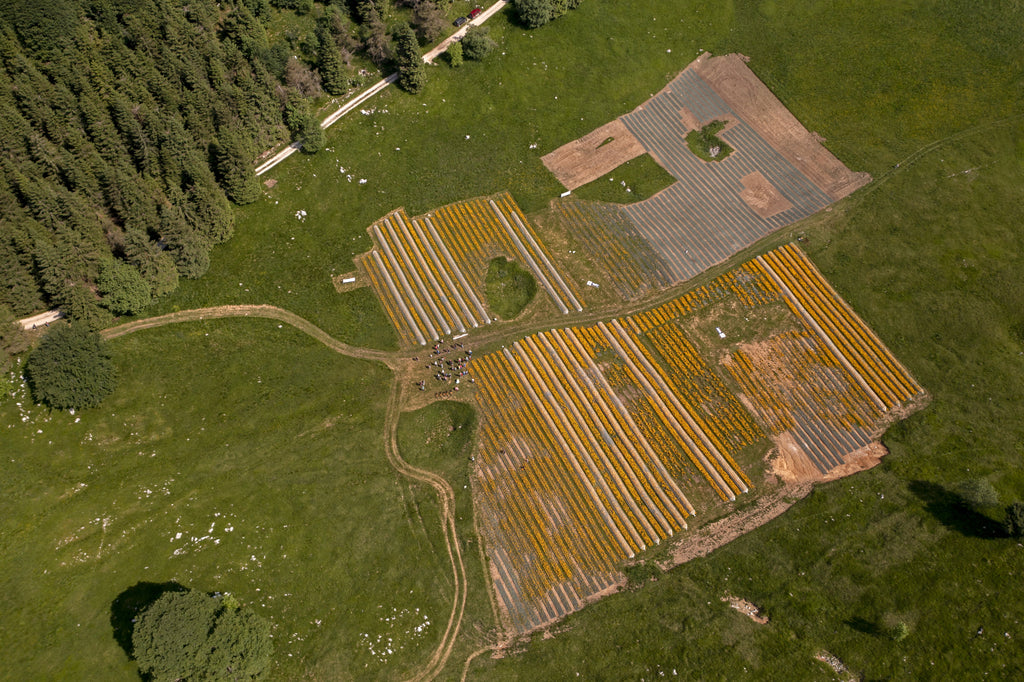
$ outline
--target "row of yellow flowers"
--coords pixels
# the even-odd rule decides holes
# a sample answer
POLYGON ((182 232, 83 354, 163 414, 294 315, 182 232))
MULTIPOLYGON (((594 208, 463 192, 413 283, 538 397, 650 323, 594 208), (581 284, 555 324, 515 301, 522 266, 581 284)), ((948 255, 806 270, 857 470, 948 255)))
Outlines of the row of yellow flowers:
POLYGON ((803 254, 793 246, 786 246, 764 255, 764 260, 784 283, 804 308, 885 404, 888 409, 913 396, 919 389, 910 377, 899 367, 895 360, 860 319, 846 306, 803 254))

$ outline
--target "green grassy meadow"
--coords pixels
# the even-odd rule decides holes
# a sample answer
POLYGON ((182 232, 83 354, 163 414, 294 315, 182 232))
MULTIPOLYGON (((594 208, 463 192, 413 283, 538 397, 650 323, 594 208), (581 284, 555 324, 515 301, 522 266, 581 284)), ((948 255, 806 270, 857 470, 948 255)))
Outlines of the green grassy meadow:
POLYGON ((120 387, 101 407, 68 415, 6 401, 0 406, 6 426, 1 444, 3 615, 4 678, 17 671, 17 679, 132 679, 135 668, 114 639, 110 621, 111 601, 138 582, 176 582, 196 589, 229 591, 272 622, 275 647, 273 678, 389 679, 407 673, 437 645, 451 609, 450 572, 432 491, 405 483, 385 461, 381 427, 385 396, 372 389, 388 380, 388 371, 378 364, 344 358, 289 327, 267 320, 233 320, 181 324, 136 333, 110 342, 121 371, 120 387))
POLYGON ((485 287, 488 307, 505 320, 514 320, 534 298, 537 291, 537 284, 532 274, 516 262, 500 257, 490 260, 485 279, 485 287))
MULTIPOLYGON (((865 679, 1009 678, 1024 668, 1019 578, 1024 570, 1024 548, 992 531, 1001 510, 978 514, 960 508, 950 488, 966 478, 987 478, 1007 504, 1024 496, 1024 119, 1023 7, 1016 3, 740 0, 709 3, 591 0, 548 26, 528 33, 503 12, 488 23, 500 49, 487 62, 430 67, 428 87, 415 98, 391 88, 328 130, 326 150, 315 156, 295 155, 261 178, 278 181, 257 203, 238 209, 235 237, 215 249, 209 274, 183 284, 148 313, 243 302, 285 307, 348 343, 392 350, 399 342, 368 288, 337 294, 330 277, 353 270, 352 256, 371 248, 366 226, 401 205, 413 216, 456 200, 508 190, 527 213, 537 213, 562 191, 539 157, 642 103, 703 50, 748 54, 751 67, 803 124, 853 170, 872 172, 875 182, 818 216, 773 235, 759 251, 801 235, 814 262, 931 394, 931 404, 884 435, 891 454, 874 470, 819 487, 780 518, 709 555, 674 569, 640 590, 607 597, 498 661, 481 655, 470 664, 468 679, 738 679, 833 679, 832 671, 811 656, 826 649, 865 679), (729 593, 763 607, 771 623, 759 626, 720 601, 729 593), (896 643, 883 630, 893 620, 908 624, 909 636, 896 643)), ((22 388, 0 401, 0 645, 6 653, 0 679, 134 679, 135 669, 112 635, 110 603, 139 581, 175 581, 200 590, 228 590, 274 623, 274 679, 401 679, 430 657, 451 611, 451 575, 433 491, 400 478, 384 458, 382 422, 390 374, 380 365, 341 357, 287 326, 265 320, 222 320, 143 331, 111 342, 121 376, 119 389, 101 407, 67 416, 31 406, 22 388)), ((399 451, 410 463, 445 475, 456 491, 458 526, 470 583, 464 628, 441 679, 459 679, 468 653, 492 642, 492 621, 467 493, 470 408, 442 402, 399 420, 399 451)), ((663 171, 638 158, 621 177, 646 194, 664 185, 663 171)))

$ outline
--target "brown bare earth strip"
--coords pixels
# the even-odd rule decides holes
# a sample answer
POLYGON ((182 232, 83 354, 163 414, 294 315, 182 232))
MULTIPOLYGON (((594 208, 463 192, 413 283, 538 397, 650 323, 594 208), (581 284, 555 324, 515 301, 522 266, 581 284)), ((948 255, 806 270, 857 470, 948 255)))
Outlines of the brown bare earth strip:
POLYGON ((733 513, 726 517, 702 527, 680 542, 673 550, 671 558, 661 567, 666 570, 695 558, 702 557, 742 535, 755 529, 782 514, 800 499, 809 493, 813 485, 809 482, 781 487, 760 497, 752 507, 733 513))
POLYGON ((767 218, 792 208, 792 203, 782 195, 760 171, 755 171, 740 179, 744 189, 740 192, 740 196, 748 206, 763 218, 767 218))
POLYGON ((706 52, 690 66, 726 103, 766 141, 834 200, 839 200, 871 181, 870 174, 851 171, 821 144, 821 138, 809 132, 747 66, 743 55, 731 54, 711 58, 706 52))
POLYGON ((579 139, 570 142, 542 157, 542 162, 568 190, 572 190, 601 177, 624 163, 645 153, 644 149, 638 140, 631 134, 620 120, 616 119, 592 131, 579 139))

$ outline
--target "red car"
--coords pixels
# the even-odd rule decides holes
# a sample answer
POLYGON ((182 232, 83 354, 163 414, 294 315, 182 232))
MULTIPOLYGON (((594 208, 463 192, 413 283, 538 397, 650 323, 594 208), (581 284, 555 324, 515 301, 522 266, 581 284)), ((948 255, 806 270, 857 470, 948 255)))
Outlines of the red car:
POLYGON ((478 7, 476 7, 468 14, 468 18, 471 20, 476 18, 482 12, 482 8, 478 7))

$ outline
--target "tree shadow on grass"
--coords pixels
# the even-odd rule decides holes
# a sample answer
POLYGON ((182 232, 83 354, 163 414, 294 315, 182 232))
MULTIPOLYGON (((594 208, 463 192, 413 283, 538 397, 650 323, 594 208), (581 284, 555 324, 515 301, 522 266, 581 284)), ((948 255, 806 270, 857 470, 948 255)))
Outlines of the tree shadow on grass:
POLYGON ((164 594, 168 592, 185 591, 185 587, 176 582, 171 581, 166 583, 140 582, 120 593, 113 601, 110 608, 110 621, 115 639, 128 656, 134 660, 133 653, 132 638, 135 618, 164 594))
POLYGON ((862 617, 858 616, 845 621, 846 625, 857 631, 870 636, 878 637, 883 634, 882 630, 876 622, 868 620, 862 617))
POLYGON ((965 536, 986 539, 1000 538, 1005 537, 1005 532, 999 523, 970 507, 960 495, 937 484, 926 481, 912 481, 909 486, 910 491, 922 501, 933 517, 949 529, 954 530, 965 536))

